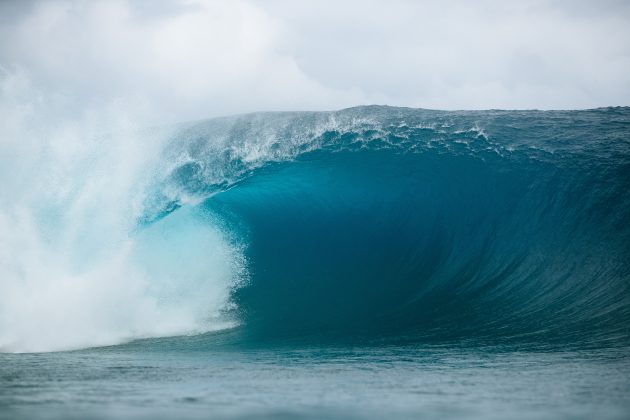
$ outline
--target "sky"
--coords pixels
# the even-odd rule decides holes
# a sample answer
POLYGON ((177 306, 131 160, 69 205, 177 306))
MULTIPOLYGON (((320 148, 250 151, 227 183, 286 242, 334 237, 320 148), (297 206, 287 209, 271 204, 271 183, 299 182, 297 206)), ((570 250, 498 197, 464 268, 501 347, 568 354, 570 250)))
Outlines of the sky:
POLYGON ((262 0, 207 1, 201 0, 145 1, 123 0, 93 1, 3 1, 0 5, 0 111, 15 113, 22 109, 43 113, 53 118, 92 114, 125 113, 144 122, 173 122, 255 111, 282 110, 329 110, 364 104, 379 104, 439 109, 570 109, 630 105, 630 1, 554 1, 550 0, 508 1, 317 0, 313 1, 262 0))

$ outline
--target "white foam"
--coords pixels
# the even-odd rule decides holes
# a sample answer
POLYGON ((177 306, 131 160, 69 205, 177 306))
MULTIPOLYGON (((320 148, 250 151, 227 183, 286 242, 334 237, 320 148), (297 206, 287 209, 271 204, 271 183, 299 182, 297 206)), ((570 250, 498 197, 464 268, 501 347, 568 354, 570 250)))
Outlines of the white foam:
POLYGON ((194 333, 224 327, 229 320, 222 318, 231 290, 244 275, 242 254, 239 248, 202 213, 188 208, 139 232, 135 230, 137 219, 143 214, 150 181, 160 170, 161 136, 156 133, 139 135, 129 121, 128 110, 97 115, 82 115, 63 119, 54 113, 54 101, 42 96, 17 75, 1 77, 0 126, 3 135, 0 146, 0 351, 19 352, 53 351, 114 344, 135 338, 194 333))

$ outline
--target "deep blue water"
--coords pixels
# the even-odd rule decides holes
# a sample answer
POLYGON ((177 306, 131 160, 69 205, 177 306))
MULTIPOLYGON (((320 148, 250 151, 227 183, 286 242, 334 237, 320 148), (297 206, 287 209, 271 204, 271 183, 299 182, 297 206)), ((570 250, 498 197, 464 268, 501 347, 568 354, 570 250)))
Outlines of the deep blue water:
MULTIPOLYGON (((162 417, 167 418, 299 417, 314 418, 629 418, 630 406, 630 107, 575 111, 494 111, 450 112, 384 107, 359 107, 336 112, 314 113, 262 113, 183 124, 175 130, 161 156, 172 165, 154 178, 145 211, 131 235, 149 235, 151 242, 170 241, 169 232, 208 223, 220 230, 234 247, 242 250, 245 269, 242 282, 232 286, 221 316, 233 322, 230 329, 193 336, 146 339, 116 346, 59 353, 0 354, 0 418, 162 417)), ((185 254, 189 245, 178 237, 178 249, 185 254)))

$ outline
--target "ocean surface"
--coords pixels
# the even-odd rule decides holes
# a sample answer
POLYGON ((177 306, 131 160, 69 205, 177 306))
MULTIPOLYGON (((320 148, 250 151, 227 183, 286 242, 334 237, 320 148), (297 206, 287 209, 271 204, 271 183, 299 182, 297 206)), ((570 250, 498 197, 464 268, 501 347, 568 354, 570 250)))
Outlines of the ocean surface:
POLYGON ((328 418, 351 419, 414 418, 630 419, 630 107, 574 111, 439 111, 367 105, 333 112, 257 113, 185 123, 170 127, 103 135, 70 157, 42 151, 21 162, 23 150, 1 159, 0 179, 6 184, 0 199, 0 419, 169 418, 328 418))

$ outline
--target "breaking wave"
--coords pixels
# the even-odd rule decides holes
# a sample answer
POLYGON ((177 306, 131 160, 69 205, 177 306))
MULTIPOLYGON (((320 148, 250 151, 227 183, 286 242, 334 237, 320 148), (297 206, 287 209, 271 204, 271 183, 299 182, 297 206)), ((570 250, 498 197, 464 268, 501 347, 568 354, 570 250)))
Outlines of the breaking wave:
MULTIPOLYGON (((448 112, 373 106, 331 112, 261 113, 183 124, 170 130, 153 148, 159 150, 132 183, 125 180, 121 196, 85 200, 85 186, 64 203, 51 204, 50 199, 27 202, 30 216, 35 202, 47 216, 17 225, 4 208, 0 222, 5 235, 0 323, 0 346, 11 351, 44 350, 116 343, 134 338, 194 333, 231 327, 240 340, 359 337, 394 341, 475 340, 628 345, 630 335, 630 108, 612 108, 582 111, 496 111, 448 112), (42 337, 43 325, 57 329, 42 337)), ((104 165, 99 175, 107 177, 115 168, 104 165)), ((104 187, 96 185, 89 189, 98 196, 104 187)))

